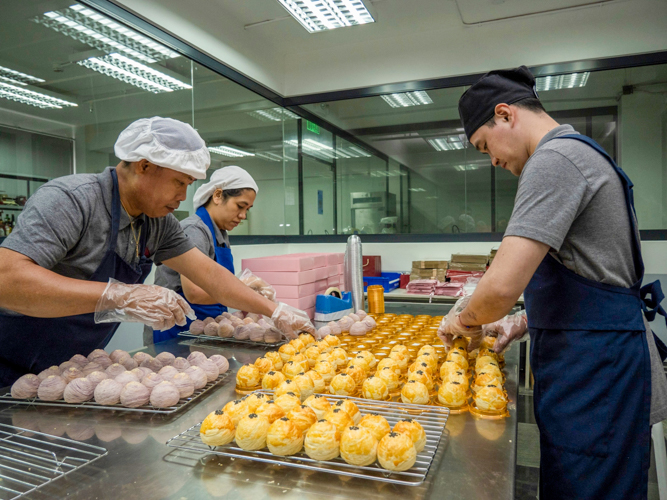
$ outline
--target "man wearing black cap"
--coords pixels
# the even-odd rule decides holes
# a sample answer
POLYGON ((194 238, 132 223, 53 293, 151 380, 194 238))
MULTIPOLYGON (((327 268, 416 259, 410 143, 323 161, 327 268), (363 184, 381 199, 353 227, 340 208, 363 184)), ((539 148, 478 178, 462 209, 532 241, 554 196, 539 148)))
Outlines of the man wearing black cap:
MULTIPOLYGON (((523 291, 531 340, 531 362, 535 376, 534 399, 536 419, 541 433, 540 499, 646 499, 650 453, 650 425, 667 418, 667 385, 659 355, 659 340, 655 339, 644 316, 650 320, 663 311, 659 304, 663 296, 658 282, 640 287, 644 272, 630 180, 597 143, 550 118, 540 103, 532 73, 523 66, 514 70, 488 72, 459 99, 459 111, 468 139, 475 148, 491 157, 494 166, 499 166, 520 177, 513 213, 495 260, 463 310, 454 321, 444 321, 440 333, 445 336, 464 335, 473 338, 473 349, 481 336, 481 326, 505 317, 523 291)), ((500 351, 513 339, 500 335, 493 349, 500 351)))

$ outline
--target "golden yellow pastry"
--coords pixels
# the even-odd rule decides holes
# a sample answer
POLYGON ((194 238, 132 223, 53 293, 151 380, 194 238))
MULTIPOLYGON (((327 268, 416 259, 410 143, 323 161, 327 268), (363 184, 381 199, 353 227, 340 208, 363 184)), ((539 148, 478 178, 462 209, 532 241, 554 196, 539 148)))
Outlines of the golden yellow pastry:
POLYGON ((279 386, 274 390, 273 396, 274 400, 283 395, 289 393, 293 394, 300 398, 301 394, 299 387, 293 380, 286 380, 279 386))
POLYGON ((498 378, 496 374, 486 371, 481 371, 475 378, 474 383, 474 387, 475 391, 479 391, 482 388, 490 385, 494 385, 498 387, 502 387, 502 381, 498 378))
POLYGON ((413 380, 407 382, 403 387, 401 391, 401 398, 403 403, 419 404, 423 405, 428 403, 430 399, 428 388, 423 383, 413 380))
POLYGON ((367 360, 364 356, 358 355, 353 358, 351 358, 348 364, 348 368, 350 365, 354 365, 363 369, 365 374, 368 374, 370 371, 370 367, 367 360))
POLYGON ((314 387, 314 393, 319 394, 326 392, 326 385, 324 380, 318 372, 314 370, 310 370, 305 374, 312 380, 314 387))
POLYGON ((315 366, 314 369, 323 379, 327 385, 328 385, 336 374, 336 370, 332 363, 325 361, 318 361, 315 366))
POLYGON ((497 364, 492 363, 488 363, 480 368, 476 368, 476 377, 479 377, 483 373, 487 373, 492 375, 501 380, 503 379, 502 373, 497 364))
POLYGON ((352 426, 345 429, 341 437, 340 446, 340 456, 349 464, 359 466, 366 466, 375 462, 377 455, 377 451, 378 441, 369 430, 363 427, 352 426))
POLYGON ((414 361, 408 368, 408 374, 415 371, 420 370, 429 373, 432 377, 433 373, 428 363, 424 362, 420 362, 414 361))
POLYGON ((487 355, 483 355, 478 357, 475 364, 475 369, 477 370, 481 368, 482 368, 488 364, 494 364, 499 367, 498 360, 493 357, 487 355))
POLYGON ((278 352, 284 364, 285 363, 297 352, 297 350, 293 345, 289 344, 283 344, 278 350, 278 352))
POLYGON ((243 417, 236 428, 235 437, 236 444, 242 449, 250 451, 260 450, 266 446, 266 439, 271 423, 265 415, 260 415, 253 413, 243 417))
MULTIPOLYGON (((392 392, 397 390, 399 386, 399 376, 396 372, 392 367, 387 366, 382 369, 377 371, 375 376, 378 377, 384 381, 389 391, 392 392)), ((393 364, 393 360, 391 360, 393 364)))
POLYGON ((468 387, 469 381, 466 375, 463 371, 459 370, 458 371, 454 371, 447 374, 443 379, 443 383, 454 381, 458 382, 458 383, 468 387))
POLYGON ((409 363, 409 358, 408 354, 405 354, 401 352, 396 351, 389 354, 388 358, 393 360, 397 363, 400 368, 401 372, 407 370, 409 363))
POLYGON ((239 389, 247 390, 251 390, 256 388, 260 385, 261 381, 261 377, 258 368, 254 365, 250 364, 246 364, 239 368, 236 377, 236 384, 239 389))
POLYGON ((467 339, 463 337, 460 337, 453 340, 453 344, 452 349, 462 350, 467 352, 467 349, 468 343, 467 339))
POLYGON ((466 383, 465 385, 455 381, 450 381, 445 383, 444 383, 439 387, 438 394, 438 401, 442 404, 448 406, 457 407, 462 406, 468 402, 468 388, 466 383))
POLYGON ((380 360, 377 366, 376 374, 380 372, 385 368, 389 368, 393 371, 400 376, 401 372, 401 368, 396 361, 390 358, 385 358, 380 360))
POLYGON ((251 413, 255 412, 259 406, 270 399, 269 396, 262 393, 256 393, 253 393, 246 397, 244 399, 248 407, 248 411, 251 413))
POLYGON ((318 420, 322 419, 331 408, 329 401, 328 401, 324 395, 316 394, 311 396, 304 401, 304 405, 308 406, 314 411, 316 415, 318 420))
POLYGON ((377 365, 377 360, 373 354, 369 351, 367 350, 363 350, 359 352, 357 356, 361 356, 365 358, 369 367, 369 369, 374 369, 377 365))
POLYGON ((292 392, 289 392, 275 398, 275 403, 282 408, 286 415, 295 407, 301 405, 301 399, 297 395, 292 392))
POLYGON ((415 447, 416 452, 419 453, 424 449, 426 442, 426 434, 423 428, 419 422, 413 419, 404 419, 396 423, 393 429, 393 432, 404 433, 408 434, 411 438, 415 447))
POLYGON ((316 346, 309 346, 305 351, 305 356, 308 361, 309 367, 312 368, 314 367, 320 354, 321 354, 320 349, 316 346))
POLYGON ((268 448, 272 454, 279 456, 286 456, 296 454, 302 449, 303 443, 303 435, 296 425, 286 417, 282 417, 271 424, 268 431, 266 440, 268 448))
POLYGON ((490 385, 481 389, 475 394, 474 399, 477 408, 484 410, 492 410, 496 411, 503 410, 507 404, 507 400, 503 391, 502 388, 494 385, 490 385))
POLYGON ((366 374, 365 370, 361 367, 354 365, 350 365, 345 369, 345 373, 350 376, 354 379, 357 386, 360 386, 366 378, 366 374))
POLYGON ((309 376, 302 372, 294 377, 292 382, 296 383, 299 388, 300 392, 300 396, 303 401, 315 393, 315 387, 313 381, 309 376))
POLYGON ((289 360, 284 364, 282 372, 286 377, 288 379, 293 379, 295 376, 304 371, 302 364, 298 361, 289 360))
POLYGON ((334 364, 330 354, 330 352, 326 353, 322 352, 318 357, 316 361, 316 366, 318 362, 328 362, 332 364, 333 365, 334 364))
POLYGON ((336 426, 332 423, 326 420, 320 420, 312 425, 305 435, 304 444, 304 450, 309 457, 315 460, 330 460, 339 456, 340 440, 340 434, 336 426))
POLYGON ((340 339, 336 336, 331 335, 327 335, 323 340, 330 346, 334 348, 338 347, 340 344, 340 339))
POLYGON ((433 380, 428 373, 421 370, 416 370, 418 371, 413 372, 408 375, 408 382, 412 380, 423 383, 429 391, 433 390, 434 386, 433 380))
POLYGON ((453 361, 459 365, 463 370, 467 370, 469 365, 467 357, 458 350, 451 350, 447 355, 446 360, 453 361))
POLYGON ((377 453, 377 458, 380 464, 384 469, 396 472, 400 472, 410 469, 416 461, 417 453, 412 440, 410 436, 404 433, 391 432, 382 438, 378 444, 377 453))
POLYGON ((485 348, 489 350, 492 350, 496 340, 496 338, 491 336, 485 336, 482 340, 481 344, 480 345, 480 349, 485 348))
POLYGON ((455 361, 447 360, 442 363, 440 367, 440 375, 443 380, 447 377, 448 374, 459 371, 463 371, 465 374, 465 370, 460 367, 455 361))
POLYGON ((329 389, 331 394, 337 395, 348 396, 353 396, 356 392, 356 383, 354 379, 350 376, 345 373, 341 373, 333 377, 330 383, 329 389))
POLYGON ((324 419, 330 422, 335 425, 341 435, 346 428, 355 425, 348 413, 339 408, 334 408, 325 414, 324 419))
POLYGON ((223 408, 223 412, 230 417, 235 427, 242 418, 250 413, 248 406, 245 400, 239 399, 228 402, 223 408))
POLYGON ((287 415, 287 416, 299 429, 304 434, 318 419, 316 413, 308 406, 304 405, 300 405, 293 408, 287 415))
POLYGON ((426 352, 416 358, 416 361, 421 363, 422 362, 426 362, 434 373, 437 368, 438 360, 435 356, 430 355, 428 352, 426 352))
POLYGON ((262 358, 257 358, 254 364, 259 371, 261 378, 268 372, 273 370, 274 368, 273 362, 269 359, 264 357, 260 357, 262 358))
POLYGON ((221 446, 227 444, 233 440, 235 435, 235 426, 231 418, 220 409, 211 413, 205 418, 200 427, 200 436, 203 443, 212 446, 221 446))
POLYGON ((308 360, 305 355, 300 352, 296 352, 295 355, 290 358, 290 361, 294 361, 296 363, 300 364, 302 368, 302 371, 307 372, 310 368, 310 366, 308 360))
POLYGON ((276 404, 274 400, 269 400, 261 405, 256 411, 256 414, 265 416, 269 421, 271 424, 276 420, 285 416, 285 412, 280 406, 276 404))
POLYGON ((386 382, 381 378, 377 376, 368 377, 363 383, 362 388, 362 394, 365 399, 383 401, 387 399, 389 395, 389 391, 386 382))
POLYGON ((278 352, 274 351, 270 351, 265 354, 264 357, 272 361, 273 365, 273 370, 276 371, 281 371, 284 363, 281 356, 278 352))
POLYGON ((423 345, 419 350, 417 356, 420 356, 426 352, 427 352, 432 356, 436 356, 434 357, 439 358, 437 351, 434 346, 430 345, 423 345))
POLYGON ((311 335, 307 333, 303 333, 298 336, 298 339, 305 345, 303 346, 308 346, 314 344, 315 340, 315 338, 311 335))
POLYGON ((295 348, 296 352, 299 352, 305 349, 305 345, 301 340, 297 338, 290 341, 289 344, 293 346, 295 348))
POLYGON ((332 346, 327 342, 323 339, 319 339, 313 344, 319 348, 321 353, 329 353, 334 347, 332 346))
POLYGON ((405 345, 399 344, 392 346, 390 353, 394 353, 392 352, 397 352, 409 357, 409 353, 408 349, 405 345))
POLYGON ((285 375, 281 372, 277 371, 269 371, 262 379, 262 388, 266 390, 274 390, 283 383, 286 379, 285 375))
POLYGON ((335 365, 337 369, 344 367, 347 363, 348 357, 347 353, 343 348, 337 347, 331 351, 330 356, 331 362, 335 365))
POLYGON ((370 431, 379 442, 383 437, 391 432, 391 427, 384 417, 376 413, 372 413, 363 416, 363 418, 359 421, 358 426, 365 428, 370 431))
POLYGON ((334 405, 333 404, 334 408, 339 408, 347 412, 352 419, 354 424, 358 424, 362 417, 358 407, 355 403, 346 399, 337 401, 334 405))

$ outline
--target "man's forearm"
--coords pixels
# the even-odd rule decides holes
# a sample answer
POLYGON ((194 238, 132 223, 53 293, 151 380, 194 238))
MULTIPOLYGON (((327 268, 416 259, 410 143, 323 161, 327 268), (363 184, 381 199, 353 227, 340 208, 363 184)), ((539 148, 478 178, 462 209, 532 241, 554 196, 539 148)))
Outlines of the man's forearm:
POLYGON ((480 282, 472 296, 468 305, 461 314, 460 318, 463 324, 467 326, 476 326, 488 324, 498 320, 507 315, 513 308, 520 294, 512 294, 505 290, 501 290, 493 281, 492 276, 486 276, 480 282))

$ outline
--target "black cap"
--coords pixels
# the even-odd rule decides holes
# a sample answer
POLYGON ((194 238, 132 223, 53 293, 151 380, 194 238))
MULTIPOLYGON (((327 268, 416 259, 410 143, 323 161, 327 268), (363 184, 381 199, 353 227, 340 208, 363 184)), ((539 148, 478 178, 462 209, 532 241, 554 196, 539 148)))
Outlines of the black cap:
POLYGON ((494 116, 496 104, 512 104, 527 98, 538 98, 535 78, 525 65, 514 69, 492 71, 486 74, 470 87, 461 97, 459 101, 459 114, 468 140, 484 124, 494 116))

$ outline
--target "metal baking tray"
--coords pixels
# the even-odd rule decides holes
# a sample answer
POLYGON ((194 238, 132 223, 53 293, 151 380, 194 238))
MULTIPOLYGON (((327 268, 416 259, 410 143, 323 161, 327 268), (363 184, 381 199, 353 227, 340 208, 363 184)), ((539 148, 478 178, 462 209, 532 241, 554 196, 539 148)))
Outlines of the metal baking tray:
POLYGON ((275 343, 266 343, 247 340, 239 340, 232 337, 228 338, 224 338, 215 336, 210 336, 202 334, 196 335, 189 332, 180 332, 177 336, 197 340, 192 345, 200 343, 212 345, 216 344, 221 345, 236 344, 255 347, 262 349, 271 349, 279 347, 289 342, 285 339, 275 343))
MULTIPOLYGON (((213 455, 225 456, 303 469, 408 486, 417 486, 423 484, 433 462, 439 445, 444 433, 449 413, 448 408, 392 402, 384 402, 341 396, 325 395, 330 401, 349 399, 355 403, 362 414, 375 413, 384 416, 392 427, 402 418, 411 418, 419 422, 424 428, 427 438, 424 450, 418 454, 416 464, 405 472, 393 472, 385 470, 377 463, 364 467, 347 464, 341 457, 326 461, 318 461, 310 458, 302 451, 295 455, 287 457, 278 457, 267 451, 246 451, 238 447, 233 443, 220 447, 210 447, 201 441, 199 431, 201 422, 169 440, 166 444, 171 447, 213 455)), ((271 395, 270 391, 259 390, 255 391, 271 395)))
POLYGON ((36 398, 30 399, 18 399, 12 398, 9 392, 0 396, 0 403, 14 404, 32 406, 41 406, 70 408, 80 408, 102 410, 108 410, 157 414, 172 414, 181 410, 195 401, 199 398, 224 382, 229 377, 229 371, 219 376, 217 380, 208 383, 204 388, 195 390, 192 396, 180 400, 175 406, 164 408, 155 408, 151 405, 147 405, 134 408, 129 408, 125 407, 120 404, 112 405, 102 405, 92 401, 81 403, 67 403, 62 400, 56 401, 42 401, 36 398))
POLYGON ((69 439, 4 424, 0 424, 0 499, 4 500, 17 499, 85 466, 108 454, 106 449, 69 439))

